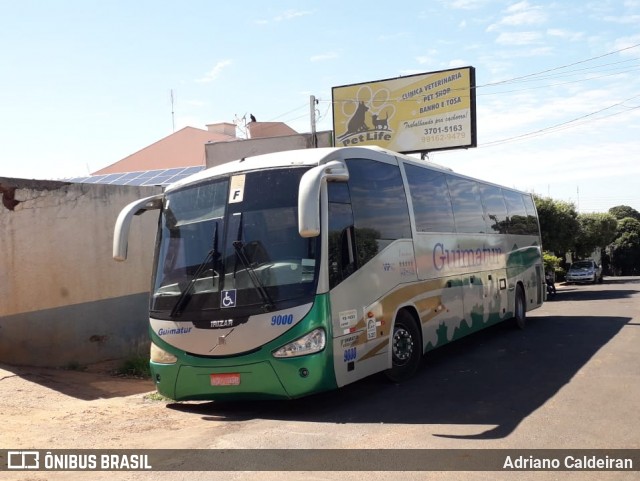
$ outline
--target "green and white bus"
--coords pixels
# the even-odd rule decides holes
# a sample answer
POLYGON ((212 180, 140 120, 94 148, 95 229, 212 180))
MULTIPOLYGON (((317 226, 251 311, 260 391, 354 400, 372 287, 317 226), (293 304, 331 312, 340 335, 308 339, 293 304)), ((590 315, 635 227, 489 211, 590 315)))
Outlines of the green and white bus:
POLYGON ((379 148, 351 147, 290 151, 247 158, 213 167, 168 186, 162 194, 131 203, 120 213, 115 228, 114 259, 125 260, 131 217, 148 210, 160 209, 150 301, 151 371, 159 393, 174 400, 205 400, 295 398, 343 386, 381 371, 396 383, 414 375, 424 353, 500 321, 514 318, 524 328, 526 312, 541 306, 544 299, 544 279, 538 218, 531 195, 457 174, 447 168, 379 148))

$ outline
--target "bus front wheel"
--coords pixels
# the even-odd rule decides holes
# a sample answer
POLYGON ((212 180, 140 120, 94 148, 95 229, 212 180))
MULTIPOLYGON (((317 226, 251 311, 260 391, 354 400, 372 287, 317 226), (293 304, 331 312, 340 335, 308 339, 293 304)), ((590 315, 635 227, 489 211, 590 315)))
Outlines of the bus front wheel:
POLYGON ((396 383, 404 381, 410 378, 415 373, 419 366, 422 358, 422 349, 419 329, 416 321, 412 315, 405 310, 401 310, 397 315, 394 326, 391 346, 392 352, 392 367, 385 372, 388 379, 396 383))

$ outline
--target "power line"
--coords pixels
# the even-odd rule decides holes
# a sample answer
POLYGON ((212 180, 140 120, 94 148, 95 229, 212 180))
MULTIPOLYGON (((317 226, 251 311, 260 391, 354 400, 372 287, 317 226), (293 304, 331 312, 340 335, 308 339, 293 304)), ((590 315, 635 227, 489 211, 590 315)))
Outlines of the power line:
POLYGON ((635 48, 640 47, 640 43, 635 45, 629 46, 597 56, 575 62, 525 75, 508 79, 502 81, 494 82, 475 87, 477 88, 499 85, 507 83, 513 82, 551 72, 563 69, 585 63, 628 50, 635 48))
POLYGON ((598 69, 604 67, 608 67, 625 63, 634 62, 640 60, 640 57, 633 57, 635 58, 622 60, 616 62, 612 62, 593 66, 570 70, 557 76, 557 74, 546 76, 541 75, 535 78, 528 78, 520 80, 506 81, 504 82, 512 83, 516 83, 533 82, 537 81, 552 78, 550 79, 557 78, 567 76, 587 71, 598 69))
POLYGON ((307 103, 300 106, 286 112, 270 119, 269 121, 274 121, 280 118, 290 114, 299 110, 303 108, 308 108, 308 103, 307 103))
POLYGON ((545 133, 549 133, 566 128, 571 124, 605 111, 615 107, 622 106, 628 110, 611 114, 596 119, 592 119, 592 121, 600 120, 625 113, 640 108, 640 106, 631 107, 627 107, 623 105, 626 102, 635 98, 640 97, 640 95, 636 95, 617 103, 601 109, 561 123, 531 132, 495 141, 484 143, 480 146, 484 147, 493 146, 538 135, 545 133))
MULTIPOLYGON (((542 80, 554 79, 569 76, 583 72, 596 71, 601 68, 640 60, 639 57, 601 64, 583 68, 571 70, 563 73, 562 75, 544 76, 542 75, 552 72, 556 72, 570 67, 587 63, 602 58, 635 48, 640 47, 640 43, 626 47, 597 56, 592 57, 567 64, 512 78, 480 85, 477 85, 471 88, 480 89, 496 86, 527 82, 534 82, 542 80)), ((569 82, 528 88, 494 93, 479 93, 476 95, 496 95, 504 93, 510 93, 525 90, 551 87, 565 84, 592 80, 637 70, 640 65, 634 65, 626 69, 596 77, 590 77, 569 82)), ((411 102, 416 100, 412 98, 410 99, 388 99, 387 102, 411 102)), ((345 100, 333 101, 333 104, 349 102, 357 102, 357 99, 343 99, 345 100)), ((451 90, 466 91, 468 88, 455 88, 451 90)))
POLYGON ((500 95, 508 93, 514 93, 523 91, 540 89, 560 86, 575 83, 587 81, 600 79, 606 77, 614 76, 619 74, 626 73, 640 69, 640 65, 623 71, 619 71, 615 72, 594 77, 591 77, 553 84, 547 84, 543 85, 511 90, 495 92, 480 93, 476 94, 479 96, 500 95))

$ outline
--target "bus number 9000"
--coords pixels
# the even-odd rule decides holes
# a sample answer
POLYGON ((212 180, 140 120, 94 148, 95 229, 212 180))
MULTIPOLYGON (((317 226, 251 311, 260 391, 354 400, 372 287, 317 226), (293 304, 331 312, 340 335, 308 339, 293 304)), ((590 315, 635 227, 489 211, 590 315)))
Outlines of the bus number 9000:
POLYGON ((292 313, 287 315, 276 315, 272 316, 271 321, 271 325, 291 325, 293 322, 293 317, 292 313))

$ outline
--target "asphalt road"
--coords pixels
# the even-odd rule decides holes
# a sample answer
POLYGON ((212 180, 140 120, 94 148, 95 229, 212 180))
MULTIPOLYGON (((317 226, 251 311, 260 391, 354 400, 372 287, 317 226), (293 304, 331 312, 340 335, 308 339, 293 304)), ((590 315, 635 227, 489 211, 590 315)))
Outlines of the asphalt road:
MULTIPOLYGON (((209 415, 235 422, 261 419, 289 423, 314 423, 320 433, 327 424, 332 427, 322 436, 325 447, 335 447, 335 425, 381 426, 405 427, 401 442, 404 447, 451 447, 449 439, 475 441, 472 447, 481 447, 482 442, 504 446, 518 444, 519 439, 539 438, 544 447, 573 447, 579 430, 582 447, 640 447, 640 279, 609 279, 602 285, 576 285, 558 286, 558 293, 540 309, 528 313, 527 328, 522 332, 508 322, 493 327, 427 355, 417 377, 401 385, 390 384, 380 375, 336 391, 294 401, 226 404, 206 403, 169 405, 169 409, 177 409, 203 416, 204 421, 209 415), (530 423, 531 419, 543 415, 546 423, 530 423), (549 422, 556 428, 549 434, 549 422)), ((244 439, 242 444, 263 447, 263 435, 244 439)), ((290 440, 283 439, 271 447, 290 447, 290 440)), ((379 439, 373 441, 373 447, 393 447, 379 439)), ((353 434, 339 442, 350 443, 353 434)), ((309 444, 317 447, 318 439, 309 444)))
MULTIPOLYGON (((237 471, 194 473, 182 471, 162 473, 85 473, 32 473, 26 477, 6 479, 86 479, 175 480, 212 479, 230 481, 245 479, 276 480, 357 480, 368 479, 437 480, 486 480, 507 479, 530 480, 638 480, 638 472, 552 472, 422 471, 386 472, 379 469, 397 464, 400 459, 380 450, 375 472, 333 472, 329 469, 362 459, 364 449, 444 449, 467 450, 475 456, 493 449, 515 450, 522 449, 640 449, 640 277, 630 278, 606 278, 602 285, 559 285, 557 294, 540 309, 528 313, 526 330, 518 330, 512 322, 497 325, 428 354, 414 379, 399 385, 389 383, 381 374, 338 390, 293 401, 249 402, 223 404, 212 402, 156 402, 152 404, 141 394, 151 386, 147 380, 138 387, 127 384, 126 391, 102 390, 103 383, 54 378, 24 372, 6 376, 2 384, 30 395, 31 406, 20 411, 15 396, 6 397, 4 411, 23 412, 25 419, 6 417, 3 429, 13 427, 13 444, 27 438, 28 421, 38 415, 56 443, 38 442, 38 447, 115 446, 134 449, 183 449, 175 455, 195 449, 247 449, 246 456, 256 456, 254 449, 341 449, 340 454, 328 457, 327 471, 287 472, 266 471, 251 473, 237 471), (65 410, 57 412, 51 404, 41 406, 40 399, 52 399, 65 410)), ((67 373, 71 377, 92 376, 87 373, 67 373)))
MULTIPOLYGON (((498 325, 428 354, 417 376, 402 385, 389 384, 379 375, 337 391, 289 402, 238 403, 226 405, 211 403, 168 404, 167 409, 180 411, 203 422, 225 420, 229 429, 213 438, 202 439, 202 447, 214 448, 334 448, 525 449, 640 448, 640 278, 607 278, 602 285, 559 285, 557 293, 542 308, 528 313, 527 328, 521 332, 511 322, 498 325)), ((519 473, 518 479, 638 479, 638 473, 587 472, 575 473, 519 473)), ((465 473, 464 479, 511 479, 508 473, 476 473, 465 473)), ((462 479, 452 473, 429 473, 428 479, 462 479)), ((346 479, 360 479, 358 473, 351 473, 346 479)), ((384 479, 408 479, 406 474, 384 479)), ((415 479, 424 479, 424 473, 414 473, 415 479)))

